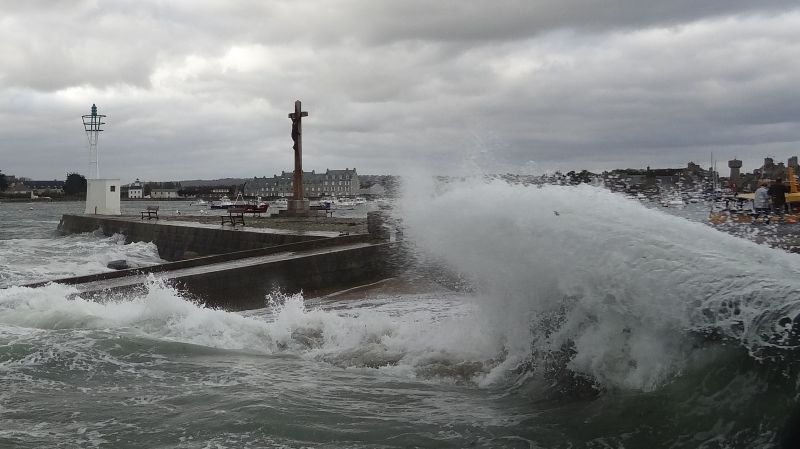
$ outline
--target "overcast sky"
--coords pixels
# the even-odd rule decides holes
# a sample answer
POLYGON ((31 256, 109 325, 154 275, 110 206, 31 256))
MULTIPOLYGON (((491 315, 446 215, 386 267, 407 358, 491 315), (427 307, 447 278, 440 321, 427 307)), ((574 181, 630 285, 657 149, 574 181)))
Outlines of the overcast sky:
POLYGON ((583 1, 569 0, 28 0, 2 3, 0 14, 0 171, 36 179, 64 179, 67 172, 88 173, 88 149, 80 117, 95 103, 108 122, 98 144, 101 177, 152 180, 269 176, 294 167, 288 115, 299 98, 310 115, 304 122, 304 169, 313 170, 357 168, 360 174, 387 174, 418 166, 445 173, 477 167, 481 170, 534 172, 557 169, 601 169, 631 167, 678 167, 691 160, 708 167, 712 151, 723 169, 728 159, 738 156, 747 172, 759 166, 766 155, 781 161, 800 153, 800 7, 796 1, 764 0, 583 1))

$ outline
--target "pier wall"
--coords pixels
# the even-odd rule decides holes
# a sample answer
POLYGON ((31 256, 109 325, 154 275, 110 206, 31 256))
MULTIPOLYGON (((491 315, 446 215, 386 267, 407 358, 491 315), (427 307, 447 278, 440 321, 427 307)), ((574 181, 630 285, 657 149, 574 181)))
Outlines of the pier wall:
POLYGON ((290 294, 301 292, 307 297, 313 297, 386 278, 391 275, 387 261, 391 259, 393 244, 378 244, 364 247, 298 257, 232 269, 207 272, 183 277, 176 279, 174 283, 180 290, 198 298, 208 306, 219 307, 229 310, 244 310, 265 307, 267 293, 278 292, 290 294))
MULTIPOLYGON (((184 295, 208 306, 230 310, 245 310, 266 307, 266 295, 277 292, 287 294, 302 292, 306 298, 313 297, 377 281, 391 276, 393 272, 391 261, 396 248, 394 243, 369 244, 365 243, 332 248, 322 251, 317 250, 307 254, 290 252, 266 258, 245 258, 236 263, 213 263, 182 269, 150 271, 155 277, 164 279, 184 295)), ((108 298, 123 297, 133 292, 140 294, 146 291, 147 274, 138 270, 123 270, 127 276, 99 274, 56 280, 52 282, 74 285, 82 298, 102 301, 108 298)), ((39 287, 49 282, 40 282, 26 287, 39 287)))
POLYGON ((141 221, 121 218, 63 214, 58 230, 66 234, 92 232, 100 229, 104 235, 110 236, 117 233, 125 235, 127 242, 152 242, 156 244, 161 258, 170 261, 174 261, 217 254, 221 254, 320 239, 325 238, 314 235, 302 235, 287 233, 248 232, 240 229, 191 226, 169 223, 160 223, 154 220, 141 221))
POLYGON ((316 296, 369 283, 392 276, 398 265, 398 244, 379 240, 368 234, 358 234, 330 237, 330 233, 308 233, 236 229, 189 223, 143 221, 127 218, 64 215, 59 226, 60 232, 71 233, 102 231, 104 235, 123 234, 129 242, 143 241, 156 243, 161 258, 174 261, 153 266, 35 283, 27 287, 37 287, 52 282, 74 285, 83 297, 104 300, 118 293, 125 295, 132 291, 143 291, 151 275, 168 281, 183 293, 209 306, 235 310, 241 310, 264 307, 266 295, 277 291, 288 294, 303 292, 306 297, 316 296))

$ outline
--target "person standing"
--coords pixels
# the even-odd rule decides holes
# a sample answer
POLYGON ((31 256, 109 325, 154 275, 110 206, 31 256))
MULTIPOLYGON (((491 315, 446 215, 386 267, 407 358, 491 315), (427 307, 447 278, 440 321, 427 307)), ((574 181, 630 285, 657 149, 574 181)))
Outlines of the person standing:
POLYGON ((755 214, 755 218, 758 218, 761 214, 767 216, 769 211, 769 196, 766 182, 762 182, 759 187, 755 192, 753 202, 753 207, 755 214))
POLYGON ((774 213, 783 214, 785 210, 786 200, 785 196, 789 191, 788 187, 782 183, 782 179, 778 178, 768 190, 768 195, 772 203, 772 209, 774 213))

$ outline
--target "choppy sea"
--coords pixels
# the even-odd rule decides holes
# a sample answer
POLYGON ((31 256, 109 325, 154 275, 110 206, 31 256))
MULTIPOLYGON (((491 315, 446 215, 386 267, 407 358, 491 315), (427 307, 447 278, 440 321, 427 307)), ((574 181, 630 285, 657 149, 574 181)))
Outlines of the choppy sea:
POLYGON ((798 347, 800 339, 800 256, 721 232, 688 216, 673 215, 595 187, 529 186, 466 180, 437 190, 421 182, 412 183, 393 211, 402 221, 404 242, 413 261, 396 279, 370 288, 322 299, 264 291, 264 308, 238 313, 206 308, 154 276, 146 293, 111 301, 85 301, 71 287, 54 284, 31 290, 24 283, 107 270, 107 261, 124 258, 143 265, 159 262, 156 248, 150 243, 126 243, 123 235, 108 237, 95 233, 61 236, 54 231, 62 213, 81 213, 80 203, 0 203, 0 448, 616 448, 786 448, 798 397, 798 347))

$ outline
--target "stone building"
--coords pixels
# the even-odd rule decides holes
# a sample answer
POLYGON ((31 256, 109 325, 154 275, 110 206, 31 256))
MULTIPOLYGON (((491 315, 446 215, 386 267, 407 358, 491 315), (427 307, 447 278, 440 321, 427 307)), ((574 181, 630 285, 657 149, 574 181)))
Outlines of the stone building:
POLYGON ((159 189, 153 188, 150 195, 152 199, 172 199, 179 198, 178 189, 172 188, 174 189, 159 189))
POLYGON ((65 181, 52 180, 54 181, 24 181, 24 183, 30 190, 32 192, 38 195, 41 194, 54 194, 52 193, 60 194, 64 194, 63 188, 65 184, 65 181))
MULTIPOLYGON (((326 196, 353 196, 359 193, 360 185, 356 168, 340 170, 328 170, 324 173, 318 174, 314 171, 303 173, 303 183, 306 198, 316 198, 326 196)), ((264 177, 260 178, 254 178, 246 183, 244 189, 244 194, 248 196, 277 197, 291 197, 293 193, 293 172, 284 172, 280 175, 275 175, 271 178, 264 177)))
POLYGON ((128 198, 133 199, 139 199, 143 198, 143 186, 138 177, 135 182, 131 184, 128 188, 128 198))
POLYGON ((742 161, 737 159, 733 159, 728 161, 728 166, 730 170, 730 173, 728 181, 730 185, 728 186, 735 190, 740 186, 740 170, 742 167, 742 161))
POLYGON ((759 169, 754 170, 753 172, 757 179, 768 179, 773 180, 778 178, 783 179, 785 178, 785 167, 783 163, 775 164, 773 158, 768 157, 764 159, 764 165, 759 169))

